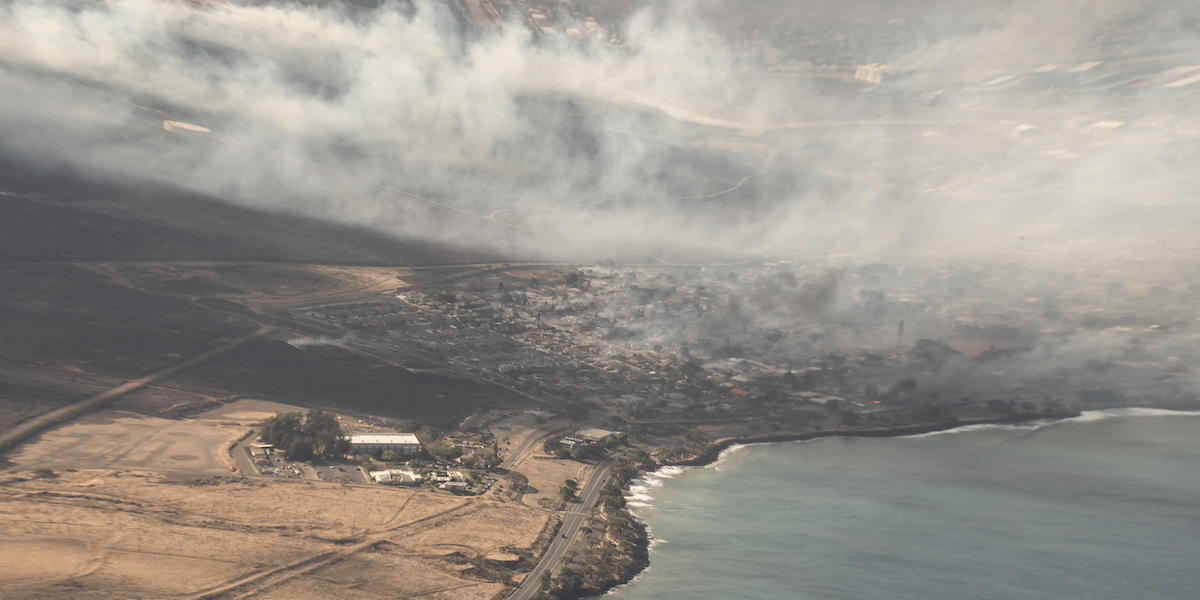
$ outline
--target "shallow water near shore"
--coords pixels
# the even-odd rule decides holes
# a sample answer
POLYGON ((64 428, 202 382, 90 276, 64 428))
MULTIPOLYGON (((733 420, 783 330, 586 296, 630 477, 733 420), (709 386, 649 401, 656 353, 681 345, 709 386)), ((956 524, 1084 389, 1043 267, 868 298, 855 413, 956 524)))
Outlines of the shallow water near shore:
POLYGON ((799 443, 765 444, 735 448, 710 467, 666 470, 635 483, 629 495, 630 506, 652 531, 651 567, 633 582, 609 592, 617 600, 714 599, 1012 599, 1175 599, 1200 597, 1200 413, 1127 409, 1091 412, 1074 419, 1025 425, 978 426, 903 438, 827 438, 799 443))

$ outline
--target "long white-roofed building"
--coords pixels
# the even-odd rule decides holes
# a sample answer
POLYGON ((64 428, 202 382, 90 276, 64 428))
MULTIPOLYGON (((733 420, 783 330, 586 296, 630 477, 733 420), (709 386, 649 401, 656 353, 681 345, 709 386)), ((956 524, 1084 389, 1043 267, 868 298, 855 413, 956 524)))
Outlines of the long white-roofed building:
POLYGON ((352 434, 348 436, 351 454, 373 454, 391 451, 399 455, 412 455, 421 451, 421 445, 417 437, 411 433, 374 433, 370 434, 352 434))

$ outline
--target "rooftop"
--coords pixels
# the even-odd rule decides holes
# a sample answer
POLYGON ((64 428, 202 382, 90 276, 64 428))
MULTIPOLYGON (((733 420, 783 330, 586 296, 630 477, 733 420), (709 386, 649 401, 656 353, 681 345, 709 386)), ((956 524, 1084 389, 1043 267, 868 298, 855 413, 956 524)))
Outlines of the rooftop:
POLYGON ((616 432, 595 428, 589 428, 578 431, 575 435, 579 438, 590 441, 601 441, 614 434, 616 432))
POLYGON ((351 444, 415 444, 419 445, 419 441, 415 435, 411 433, 390 433, 386 434, 354 434, 347 436, 351 444))

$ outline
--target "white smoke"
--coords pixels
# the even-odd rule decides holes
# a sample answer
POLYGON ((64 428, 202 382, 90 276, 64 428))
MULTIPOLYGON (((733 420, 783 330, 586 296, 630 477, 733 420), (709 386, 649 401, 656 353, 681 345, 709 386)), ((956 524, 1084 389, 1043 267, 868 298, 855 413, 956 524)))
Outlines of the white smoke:
MULTIPOLYGON (((521 25, 464 37, 450 12, 438 3, 394 4, 366 13, 292 5, 219 5, 201 10, 185 3, 140 0, 101 3, 21 0, 0 6, 0 151, 29 160, 169 182, 238 203, 368 226, 401 236, 481 242, 528 254, 597 257, 626 254, 673 256, 855 254, 861 257, 970 257, 1019 262, 1141 255, 1170 257, 1195 248, 1192 231, 1197 220, 1194 130, 1161 96, 1108 93, 1047 97, 982 85, 1055 64, 1060 72, 1104 57, 1098 41, 1125 19, 1159 48, 1196 53, 1200 48, 1176 9, 1152 16, 1132 0, 996 2, 969 23, 953 17, 961 8, 913 2, 914 17, 927 17, 927 31, 889 49, 856 52, 890 65, 899 87, 862 88, 826 81, 836 70, 807 69, 808 76, 777 76, 770 65, 823 60, 817 53, 781 57, 769 41, 737 42, 713 25, 712 15, 734 12, 720 3, 639 13, 621 26, 625 45, 535 42, 521 25), (914 101, 914 91, 903 86, 920 86, 938 101, 914 101)), ((829 6, 814 2, 787 9, 788 19, 819 21, 829 6)))

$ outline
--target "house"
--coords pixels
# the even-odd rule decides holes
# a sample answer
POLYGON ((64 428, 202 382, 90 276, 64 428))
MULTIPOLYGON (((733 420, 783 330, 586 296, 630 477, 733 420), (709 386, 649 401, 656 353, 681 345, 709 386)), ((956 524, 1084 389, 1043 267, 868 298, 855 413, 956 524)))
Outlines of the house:
POLYGON ((401 456, 416 454, 422 450, 420 442, 413 433, 386 433, 384 434, 353 434, 348 436, 351 454, 380 454, 389 451, 401 456))

